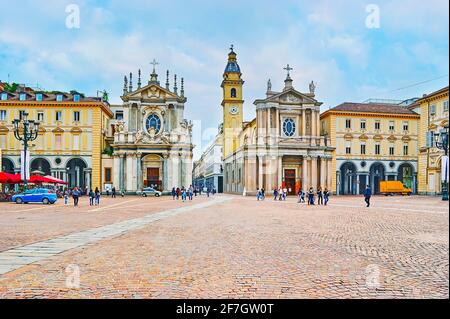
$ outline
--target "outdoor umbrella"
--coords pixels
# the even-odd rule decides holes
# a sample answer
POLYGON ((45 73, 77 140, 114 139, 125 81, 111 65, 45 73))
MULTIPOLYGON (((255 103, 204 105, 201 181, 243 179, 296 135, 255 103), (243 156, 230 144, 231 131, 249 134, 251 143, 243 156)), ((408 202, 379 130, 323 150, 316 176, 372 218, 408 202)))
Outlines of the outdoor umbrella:
POLYGON ((20 174, 13 174, 2 172, 0 172, 0 183, 13 184, 21 183, 22 182, 20 174))
POLYGON ((45 176, 49 181, 49 183, 58 184, 66 184, 68 183, 62 180, 49 175, 45 176))
POLYGON ((51 181, 47 178, 43 176, 37 175, 32 175, 29 180, 30 183, 51 183, 51 181))

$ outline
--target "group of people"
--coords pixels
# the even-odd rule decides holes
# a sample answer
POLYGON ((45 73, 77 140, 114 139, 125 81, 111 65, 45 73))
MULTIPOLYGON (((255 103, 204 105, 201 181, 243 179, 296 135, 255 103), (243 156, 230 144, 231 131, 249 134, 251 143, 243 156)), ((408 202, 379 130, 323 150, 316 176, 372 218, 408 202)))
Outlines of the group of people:
MULTIPOLYGON (((320 186, 315 193, 314 189, 311 186, 306 194, 303 190, 304 189, 300 189, 298 193, 298 203, 305 203, 305 196, 307 196, 308 202, 307 200, 308 205, 315 205, 315 197, 317 194, 317 200, 318 198, 317 205, 326 205, 329 201, 330 192, 326 187, 323 191, 320 186)), ((288 189, 285 187, 281 187, 273 189, 273 201, 286 201, 288 194, 288 189)), ((256 192, 256 197, 258 201, 265 199, 265 188, 258 188, 256 192)))
MULTIPOLYGON (((100 205, 100 201, 101 193, 98 187, 95 188, 95 190, 90 189, 88 192, 87 187, 84 190, 77 187, 72 188, 74 189, 67 189, 67 188, 62 191, 62 196, 64 199, 64 204, 68 206, 69 198, 72 197, 74 206, 77 207, 79 202, 79 198, 83 196, 89 196, 89 206, 96 206, 100 205)), ((116 190, 114 186, 111 193, 113 199, 116 197, 116 190)), ((106 195, 110 197, 110 193, 109 189, 106 189, 106 195)))

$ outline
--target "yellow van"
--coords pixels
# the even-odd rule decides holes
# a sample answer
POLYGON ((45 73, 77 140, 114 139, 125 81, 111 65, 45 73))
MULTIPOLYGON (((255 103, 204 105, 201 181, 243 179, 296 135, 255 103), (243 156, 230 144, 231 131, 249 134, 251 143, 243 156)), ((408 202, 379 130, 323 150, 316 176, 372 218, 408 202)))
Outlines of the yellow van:
POLYGON ((412 189, 405 187, 401 181, 380 181, 380 192, 381 194, 390 195, 398 194, 405 195, 411 195, 412 193, 412 189))

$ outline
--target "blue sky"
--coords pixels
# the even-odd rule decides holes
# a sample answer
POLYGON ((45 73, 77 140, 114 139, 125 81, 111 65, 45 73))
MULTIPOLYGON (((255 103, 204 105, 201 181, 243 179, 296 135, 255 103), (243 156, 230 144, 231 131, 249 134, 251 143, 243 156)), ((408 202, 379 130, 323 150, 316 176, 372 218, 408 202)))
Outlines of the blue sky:
POLYGON ((360 102, 370 98, 403 99, 421 95, 449 84, 448 0, 430 0, 364 1, 360 0, 314 1, 224 1, 220 0, 174 1, 131 0, 123 1, 101 1, 21 0, 19 6, 0 0, 1 7, 9 9, 0 17, 0 80, 6 81, 9 73, 11 81, 35 85, 51 90, 77 90, 89 95, 96 95, 97 90, 107 89, 112 103, 119 103, 125 74, 133 71, 135 85, 137 69, 141 68, 144 82, 148 80, 151 69, 149 62, 154 58, 161 62, 157 67, 161 82, 165 80, 166 69, 185 78, 186 103, 185 118, 198 121, 195 135, 197 156, 214 134, 221 120, 221 80, 230 44, 234 44, 244 79, 245 119, 254 118, 253 100, 265 96, 267 78, 271 78, 274 90, 281 90, 285 76, 284 66, 288 63, 295 69, 291 72, 295 89, 306 92, 311 79, 317 83, 316 96, 323 103, 323 110, 346 101, 360 102), (70 4, 77 4, 80 9, 80 29, 66 28, 66 7, 70 4), (380 11, 380 28, 366 27, 366 7, 369 3, 377 5, 380 11), (400 89, 416 83, 439 78, 439 79, 405 89, 400 89))

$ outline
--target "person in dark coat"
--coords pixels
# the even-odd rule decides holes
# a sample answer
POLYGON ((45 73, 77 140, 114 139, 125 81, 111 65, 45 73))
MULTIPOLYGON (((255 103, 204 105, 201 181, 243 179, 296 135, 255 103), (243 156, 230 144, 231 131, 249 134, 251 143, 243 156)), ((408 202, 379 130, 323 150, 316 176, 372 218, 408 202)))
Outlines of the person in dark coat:
POLYGON ((324 205, 326 206, 329 200, 329 196, 330 194, 327 188, 325 188, 323 193, 324 201, 324 205))
POLYGON ((90 206, 93 206, 94 205, 94 201, 95 195, 92 189, 90 189, 89 194, 89 202, 90 206))
POLYGON ((308 205, 314 205, 314 191, 312 187, 311 186, 308 192, 308 205))
POLYGON ((317 189, 318 205, 323 205, 323 194, 322 189, 320 186, 318 190, 317 189))
POLYGON ((365 201, 367 205, 366 207, 369 207, 370 205, 370 200, 372 193, 370 188, 369 185, 367 185, 365 191, 364 190, 364 195, 365 201))
POLYGON ((175 187, 173 187, 171 193, 171 194, 173 198, 173 200, 175 200, 177 193, 175 187))

